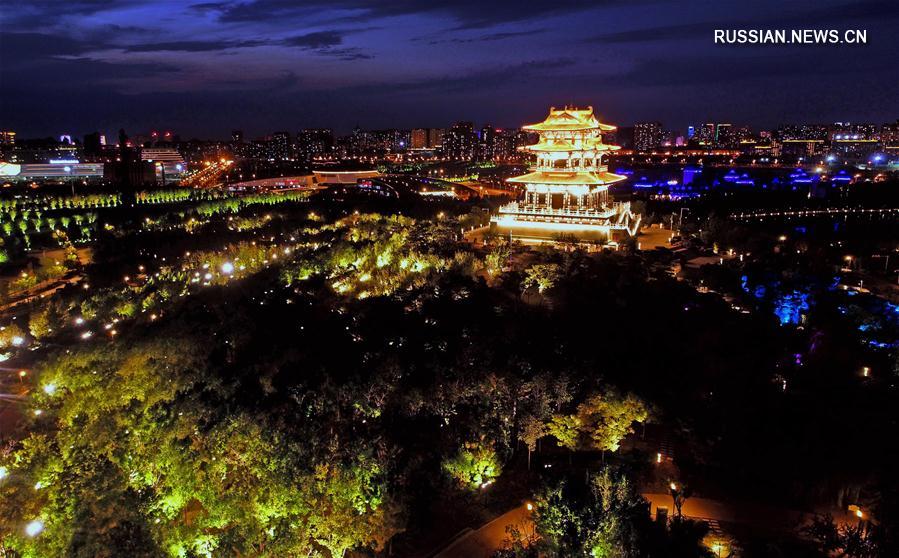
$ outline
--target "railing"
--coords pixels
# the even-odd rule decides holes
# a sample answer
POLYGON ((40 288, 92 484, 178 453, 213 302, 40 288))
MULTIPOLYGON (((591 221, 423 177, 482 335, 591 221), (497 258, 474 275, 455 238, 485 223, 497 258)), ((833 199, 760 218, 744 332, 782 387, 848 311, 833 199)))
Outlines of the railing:
POLYGON ((607 208, 602 210, 592 209, 563 209, 549 208, 544 206, 529 204, 525 205, 514 202, 500 207, 498 211, 505 214, 515 214, 554 217, 581 218, 597 219, 598 218, 607 219, 613 217, 618 211, 613 208, 607 208))
POLYGON ((569 173, 580 172, 608 172, 608 165, 592 165, 578 166, 558 167, 536 164, 529 167, 529 170, 533 172, 554 172, 558 173, 565 172, 569 173))

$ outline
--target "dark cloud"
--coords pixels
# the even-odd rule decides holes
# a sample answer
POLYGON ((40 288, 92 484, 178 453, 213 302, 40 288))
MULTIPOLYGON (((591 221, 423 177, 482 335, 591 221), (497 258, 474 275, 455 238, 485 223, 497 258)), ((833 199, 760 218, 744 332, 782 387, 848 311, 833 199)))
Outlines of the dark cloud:
MULTIPOLYGON (((357 60, 372 59, 373 55, 363 52, 360 48, 350 47, 341 47, 345 36, 349 31, 341 31, 332 30, 315 32, 289 37, 277 42, 282 45, 312 51, 318 54, 328 56, 347 61, 357 60)), ((358 29, 353 32, 363 31, 368 29, 358 29)))
POLYGON ((554 58, 528 61, 499 67, 490 67, 459 74, 452 74, 440 77, 412 81, 398 84, 392 89, 400 93, 428 91, 449 92, 470 89, 474 83, 479 90, 486 91, 498 86, 507 87, 513 86, 519 87, 528 82, 536 79, 550 82, 556 79, 555 72, 573 67, 577 64, 577 60, 570 58, 554 58))
POLYGON ((177 41, 137 44, 129 45, 123 48, 127 52, 150 52, 169 51, 192 52, 203 52, 216 51, 240 48, 252 48, 269 44, 269 42, 260 40, 226 41, 220 40, 197 40, 193 41, 177 41))
POLYGON ((160 42, 133 44, 122 47, 125 52, 210 52, 266 46, 281 46, 302 49, 344 60, 369 59, 373 57, 356 48, 339 48, 343 43, 344 37, 347 31, 327 30, 292 36, 283 39, 215 40, 193 40, 160 42))
POLYGON ((43 27, 55 24, 61 18, 70 18, 94 15, 101 12, 118 9, 129 4, 129 0, 67 0, 63 2, 55 0, 5 0, 0 11, 0 21, 7 26, 16 26, 43 27))
POLYGON ((312 49, 320 49, 340 45, 343 41, 343 36, 340 32, 334 31, 320 31, 291 37, 281 40, 282 44, 289 46, 312 49))
POLYGON ((529 30, 509 32, 501 32, 485 34, 473 37, 458 37, 438 39, 431 36, 423 37, 417 37, 412 41, 425 41, 431 45, 450 43, 460 44, 486 42, 499 41, 521 37, 530 37, 544 32, 545 28, 529 30))
POLYGON ((320 54, 334 57, 340 60, 348 61, 359 60, 365 60, 374 59, 373 55, 364 52, 359 49, 353 48, 345 48, 341 49, 321 49, 317 51, 320 54))
POLYGON ((129 25, 107 24, 94 29, 94 33, 106 33, 118 36, 125 35, 135 35, 151 33, 159 31, 144 27, 129 25))
POLYGON ((3 65, 13 64, 23 61, 59 55, 77 55, 97 49, 97 43, 66 36, 56 35, 46 33, 28 32, 15 33, 2 31, 0 35, 0 53, 3 59, 3 65))
POLYGON ((193 4, 189 6, 189 9, 200 12, 221 11, 227 8, 228 4, 227 2, 206 2, 204 3, 193 4))
POLYGON ((724 28, 721 22, 703 22, 695 23, 671 25, 623 31, 596 36, 590 40, 601 43, 619 43, 665 41, 673 39, 702 39, 707 40, 714 29, 724 28))
POLYGON ((445 15, 454 21, 459 29, 489 27, 500 24, 580 11, 610 3, 602 0, 557 0, 552 2, 529 0, 457 0, 442 3, 417 0, 308 0, 304 1, 284 0, 253 0, 228 3, 219 3, 212 9, 219 10, 222 22, 266 22, 279 21, 285 18, 301 18, 324 9, 336 9, 358 12, 357 18, 366 19, 421 14, 445 15))
POLYGON ((171 76, 181 71, 176 65, 153 62, 127 63, 114 63, 83 57, 76 58, 50 58, 14 65, 0 65, 0 79, 5 85, 4 97, 24 94, 39 96, 44 89, 63 90, 79 89, 94 90, 106 87, 114 87, 124 79, 149 78, 156 76, 171 76))
MULTIPOLYGON (((861 89, 856 80, 858 76, 874 77, 876 81, 897 91, 899 99, 899 81, 881 79, 883 70, 895 65, 895 60, 887 53, 855 57, 849 49, 837 51, 823 46, 809 48, 803 51, 779 52, 774 56, 762 46, 736 56, 720 50, 712 54, 643 59, 618 79, 619 83, 646 86, 672 86, 715 87, 734 82, 751 83, 758 89, 776 90, 780 85, 778 80, 805 80, 809 83, 829 83, 828 89, 837 90, 845 94, 852 90, 861 89), (826 63, 809 63, 810 60, 824 60, 826 63)), ((764 104, 763 99, 757 99, 758 104, 764 104)))
MULTIPOLYGON (((66 0, 64 4, 64 9, 66 13, 85 14, 91 14, 110 9, 114 9, 122 6, 128 4, 128 0, 66 0)), ((6 8, 14 11, 18 9, 45 10, 53 9, 59 12, 61 3, 57 0, 8 0, 4 3, 6 8)))

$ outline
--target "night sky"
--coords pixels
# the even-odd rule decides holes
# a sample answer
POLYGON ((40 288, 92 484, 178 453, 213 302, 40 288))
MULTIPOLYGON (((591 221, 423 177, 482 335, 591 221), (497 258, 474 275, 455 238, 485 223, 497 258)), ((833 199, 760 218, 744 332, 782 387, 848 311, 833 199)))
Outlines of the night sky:
POLYGON ((785 122, 871 121, 879 124, 899 119, 899 1, 693 1, 661 2, 470 0, 437 3, 420 0, 249 0, 202 2, 158 0, 4 0, 0 18, 0 127, 28 137, 126 129, 131 133, 170 128, 183 137, 228 138, 231 129, 244 129, 249 138, 274 131, 326 126, 344 133, 356 125, 368 128, 443 127, 458 119, 511 127, 542 118, 550 105, 592 104, 605 120, 625 126, 637 120, 659 120, 672 130, 703 121, 726 121, 763 128, 785 122), (712 43, 714 28, 775 29, 835 28, 868 30, 868 45, 723 46, 712 43))

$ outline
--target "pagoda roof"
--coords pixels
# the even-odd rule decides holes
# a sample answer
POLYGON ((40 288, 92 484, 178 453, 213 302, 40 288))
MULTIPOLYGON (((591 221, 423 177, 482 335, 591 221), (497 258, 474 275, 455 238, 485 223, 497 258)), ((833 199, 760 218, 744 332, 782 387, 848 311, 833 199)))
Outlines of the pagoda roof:
POLYGON ((611 131, 617 128, 611 125, 600 123, 596 118, 593 112, 593 107, 591 106, 584 109, 580 109, 572 107, 566 107, 562 109, 551 108, 549 114, 545 120, 539 123, 523 126, 523 129, 537 131, 574 131, 596 129, 604 131, 611 131))
POLYGON ((542 138, 538 143, 526 146, 523 148, 529 151, 538 152, 569 152, 592 151, 612 151, 620 149, 619 146, 604 144, 600 138, 589 138, 579 146, 575 146, 571 142, 564 139, 554 139, 542 138))
POLYGON ((509 183, 542 184, 575 185, 589 185, 593 186, 606 185, 626 179, 624 176, 608 172, 591 172, 587 171, 569 172, 559 172, 537 171, 520 176, 507 179, 509 183))

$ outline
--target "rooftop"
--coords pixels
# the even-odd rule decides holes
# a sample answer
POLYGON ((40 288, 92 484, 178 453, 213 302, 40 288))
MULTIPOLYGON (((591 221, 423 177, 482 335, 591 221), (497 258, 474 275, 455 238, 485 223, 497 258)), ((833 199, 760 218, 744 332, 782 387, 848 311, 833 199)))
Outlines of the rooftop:
POLYGON ((582 185, 605 185, 614 183, 625 179, 625 176, 620 175, 608 172, 591 172, 587 171, 571 172, 556 172, 536 171, 520 176, 507 179, 507 182, 514 183, 539 184, 582 185))
POLYGON ((611 125, 600 123, 596 118, 593 111, 593 107, 590 106, 585 109, 581 109, 572 107, 566 107, 562 109, 558 109, 551 107, 549 114, 543 122, 524 126, 523 129, 537 131, 573 131, 597 129, 604 131, 611 131, 617 128, 611 125))

